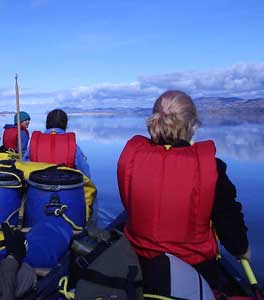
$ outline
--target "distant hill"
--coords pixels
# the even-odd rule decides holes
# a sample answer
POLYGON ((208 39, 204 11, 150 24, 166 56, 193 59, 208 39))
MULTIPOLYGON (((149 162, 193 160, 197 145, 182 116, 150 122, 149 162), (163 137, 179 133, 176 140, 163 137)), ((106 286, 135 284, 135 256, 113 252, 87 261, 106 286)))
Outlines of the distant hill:
POLYGON ((264 98, 250 99, 243 99, 235 97, 224 98, 224 97, 202 97, 194 99, 194 101, 198 107, 203 108, 217 108, 232 107, 236 107, 245 108, 254 107, 258 108, 260 107, 264 108, 264 98))
MULTIPOLYGON (((201 97, 194 99, 194 103, 196 104, 201 120, 204 125, 232 125, 244 123, 264 123, 264 98, 250 99, 245 99, 234 97, 201 97)), ((142 108, 138 107, 132 108, 117 107, 111 108, 96 108, 88 110, 86 109, 78 109, 70 107, 64 107, 63 109, 69 113, 84 113, 95 112, 100 114, 100 112, 107 112, 111 114, 116 114, 124 116, 136 116, 140 115, 146 117, 151 115, 151 108, 142 108)))
POLYGON ((198 98, 193 100, 196 104, 201 118, 204 123, 215 124, 217 125, 222 124, 238 124, 242 122, 255 123, 260 123, 264 122, 264 98, 252 99, 228 98, 213 98, 210 97, 206 98, 198 98))
MULTIPOLYGON (((236 97, 202 97, 194 99, 194 100, 199 112, 202 123, 210 125, 238 124, 246 122, 251 123, 264 123, 264 98, 248 99, 244 99, 236 97)), ((146 108, 136 107, 132 108, 124 107, 114 107, 104 108, 96 107, 92 109, 82 108, 78 108, 70 106, 66 106, 61 108, 68 113, 80 114, 89 113, 103 114, 108 113, 111 115, 117 115, 126 117, 129 116, 142 116, 146 117, 151 115, 151 108, 146 108)), ((12 114, 15 112, 3 111, 0 115, 12 114)))
POLYGON ((0 115, 8 115, 13 114, 16 112, 8 111, 2 111, 1 110, 0 115))

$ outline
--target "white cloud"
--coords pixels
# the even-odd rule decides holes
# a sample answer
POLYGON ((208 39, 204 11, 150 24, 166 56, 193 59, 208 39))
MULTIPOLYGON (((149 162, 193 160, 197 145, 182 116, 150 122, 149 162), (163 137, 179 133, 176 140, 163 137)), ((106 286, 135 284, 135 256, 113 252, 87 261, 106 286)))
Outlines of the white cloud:
MULTIPOLYGON (((45 103, 46 109, 61 106, 66 107, 83 108, 81 109, 90 108, 126 107, 151 107, 154 99, 165 90, 174 89, 182 90, 190 94, 193 98, 204 96, 227 97, 233 96, 245 98, 249 98, 264 97, 264 63, 241 63, 228 68, 219 70, 197 71, 185 71, 151 76, 141 77, 135 82, 118 84, 104 83, 77 87, 73 89, 47 92, 40 92, 25 90, 22 89, 20 93, 23 98, 23 103, 30 109, 38 111, 40 103, 45 103)), ((0 110, 7 106, 1 100, 13 98, 15 93, 7 90, 0 90, 0 110)))
POLYGON ((155 86, 164 89, 181 89, 189 93, 194 97, 207 96, 234 96, 246 98, 255 97, 264 97, 264 63, 242 63, 229 67, 231 68, 220 70, 210 70, 201 72, 189 71, 180 72, 161 75, 141 78, 142 86, 155 86))

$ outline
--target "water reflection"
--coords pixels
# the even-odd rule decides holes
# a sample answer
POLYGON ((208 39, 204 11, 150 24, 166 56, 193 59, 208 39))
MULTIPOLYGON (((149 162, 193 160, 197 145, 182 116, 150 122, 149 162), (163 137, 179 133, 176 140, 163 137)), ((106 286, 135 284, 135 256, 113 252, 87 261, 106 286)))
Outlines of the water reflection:
POLYGON ((198 140, 209 139, 213 139, 217 146, 217 150, 219 154, 233 158, 243 160, 251 161, 260 160, 264 160, 264 124, 240 124, 242 125, 231 126, 211 127, 201 128, 197 131, 196 138, 198 140))
MULTIPOLYGON (((198 129, 194 140, 213 139, 217 146, 217 150, 219 154, 233 158, 244 160, 264 160, 264 124, 240 124, 242 125, 230 126, 219 126, 211 127, 209 126, 198 129)), ((107 117, 82 117, 81 118, 71 117, 71 129, 76 130, 79 134, 81 140, 95 140, 101 143, 111 143, 129 138, 135 134, 146 134, 145 118, 141 117, 107 117)))

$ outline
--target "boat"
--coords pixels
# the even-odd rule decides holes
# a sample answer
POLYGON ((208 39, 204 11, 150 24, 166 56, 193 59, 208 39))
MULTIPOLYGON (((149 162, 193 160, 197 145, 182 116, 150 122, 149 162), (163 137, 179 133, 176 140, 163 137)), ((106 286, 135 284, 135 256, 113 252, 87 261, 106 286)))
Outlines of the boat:
MULTIPOLYGON (((72 249, 68 247, 70 241, 76 237, 81 238, 86 229, 82 230, 90 220, 78 223, 78 215, 77 217, 77 230, 71 235, 73 227, 69 226, 65 229, 65 225, 62 226, 63 230, 67 230, 67 239, 62 241, 56 237, 45 242, 48 248, 52 249, 53 239, 57 244, 64 245, 62 249, 68 248, 65 255, 57 257, 55 261, 52 261, 51 265, 47 264, 43 266, 38 265, 38 258, 41 253, 32 253, 34 260, 30 262, 34 266, 39 277, 38 288, 36 292, 36 300, 51 300, 64 299, 59 297, 58 291, 57 287, 61 278, 66 275, 70 276, 70 271, 69 266, 73 253, 72 249)), ((21 188, 22 183, 19 179, 19 172, 23 172, 27 184, 33 187, 31 193, 37 193, 36 189, 40 186, 44 185, 47 190, 52 190, 51 186, 54 186, 54 182, 47 183, 43 180, 36 185, 35 179, 31 175, 42 171, 60 168, 65 169, 65 167, 59 167, 52 164, 40 163, 24 162, 18 159, 12 158, 6 154, 0 154, 0 165, 9 170, 8 175, 4 184, 8 184, 7 190, 9 194, 7 196, 13 199, 16 204, 12 209, 16 209, 19 203, 17 205, 17 196, 16 189, 21 188), (18 169, 18 173, 13 171, 18 169), (12 177, 13 172, 16 174, 12 177)), ((244 271, 244 275, 239 268, 239 263, 235 266, 231 262, 229 257, 224 254, 221 260, 222 266, 229 281, 233 283, 234 289, 232 298, 221 293, 214 291, 216 298, 238 300, 246 299, 251 300, 263 300, 264 296, 263 287, 258 283, 250 266, 247 261, 241 261, 244 271)), ((110 224, 107 226, 106 231, 117 231, 122 233, 124 224, 127 217, 124 211, 110 224)), ((86 183, 86 188, 88 189, 89 201, 88 205, 90 210, 91 200, 91 196, 97 191, 91 181, 87 178, 86 183)), ((27 221, 26 225, 33 228, 32 231, 34 234, 35 222, 27 221)), ((165 297, 160 295, 155 295, 157 299, 169 300, 174 298, 165 297)), ((47 223, 41 227, 41 231, 45 237, 47 223)), ((57 223, 60 219, 56 218, 54 227, 58 228, 61 225, 57 223)), ((0 233, 0 247, 4 245, 3 238, 0 233)), ((65 231, 63 233, 55 231, 60 236, 65 236, 65 231)), ((0 168, 0 183, 1 181, 1 174, 5 176, 5 171, 1 173, 0 168)), ((18 222, 14 225, 19 226, 19 219, 17 219, 13 222, 18 222)), ((144 298, 151 299, 151 295, 149 294, 144 298)), ((20 230, 28 231, 27 227, 20 230)), ((0 189, 6 187, 0 184, 0 189)), ((44 177, 50 177, 46 173, 44 177)), ((51 194, 49 194, 48 198, 51 198, 51 194)), ((15 216, 11 213, 12 218, 15 216)), ((79 193, 77 197, 81 197, 79 193)), ((82 207, 83 211, 86 208, 82 207)), ((33 215, 29 218, 32 219, 33 215)))
MULTIPOLYGON (((72 248, 69 248, 68 250, 54 267, 50 268, 36 268, 39 278, 36 294, 34 299, 41 300, 75 299, 76 298, 69 298, 69 292, 65 287, 58 290, 58 286, 61 282, 61 278, 69 277, 71 275, 70 267, 70 263, 75 254, 72 248), (62 294, 66 295, 66 298, 63 298, 62 294)), ((221 261, 225 270, 225 273, 228 279, 234 283, 234 287, 233 296, 227 296, 221 293, 214 291, 215 299, 243 300, 263 300, 264 298, 263 288, 258 284, 250 266, 247 262, 243 262, 244 266, 245 274, 242 274, 239 270, 237 262, 237 268, 232 264, 227 256, 223 255, 221 261)), ((126 217, 125 212, 120 215, 107 227, 105 231, 115 231, 122 234, 123 222, 126 217)), ((147 293, 143 299, 152 299, 171 300, 176 298, 158 295, 154 295, 147 293)), ((88 227, 85 227, 84 231, 79 231, 73 239, 82 240, 85 236, 88 227)), ((72 297, 75 296, 71 293, 72 297)), ((204 299, 207 300, 206 296, 204 299)))

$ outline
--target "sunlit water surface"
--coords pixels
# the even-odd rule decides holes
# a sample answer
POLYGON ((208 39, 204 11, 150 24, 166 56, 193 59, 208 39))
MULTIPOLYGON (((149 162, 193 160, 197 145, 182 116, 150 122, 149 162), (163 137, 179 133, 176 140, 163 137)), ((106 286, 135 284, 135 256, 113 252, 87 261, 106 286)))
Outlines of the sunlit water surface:
MULTIPOLYGON (((259 279, 264 281, 264 241, 263 237, 264 225, 264 207, 263 203, 264 169, 264 125, 260 124, 242 124, 237 126, 205 127, 200 128, 196 133, 195 140, 202 140, 213 139, 217 147, 217 156, 225 161, 228 166, 227 172, 232 182, 236 185, 237 189, 238 199, 243 205, 246 223, 249 229, 249 238, 252 251, 252 264, 259 279)), ((102 227, 110 222, 123 210, 118 191, 116 173, 116 166, 118 158, 127 140, 135 134, 147 135, 145 123, 145 118, 141 116, 128 116, 124 115, 106 116, 92 116, 69 116, 69 131, 76 131, 78 143, 87 157, 91 168, 92 180, 95 184, 98 190, 97 202, 98 206, 98 225, 102 227)), ((39 115, 32 115, 32 119, 30 127, 30 131, 37 130, 44 130, 45 116, 41 114, 39 115)), ((7 122, 12 122, 12 116, 0 116, 1 125, 7 122)), ((2 137, 2 127, 0 131, 2 137)))

